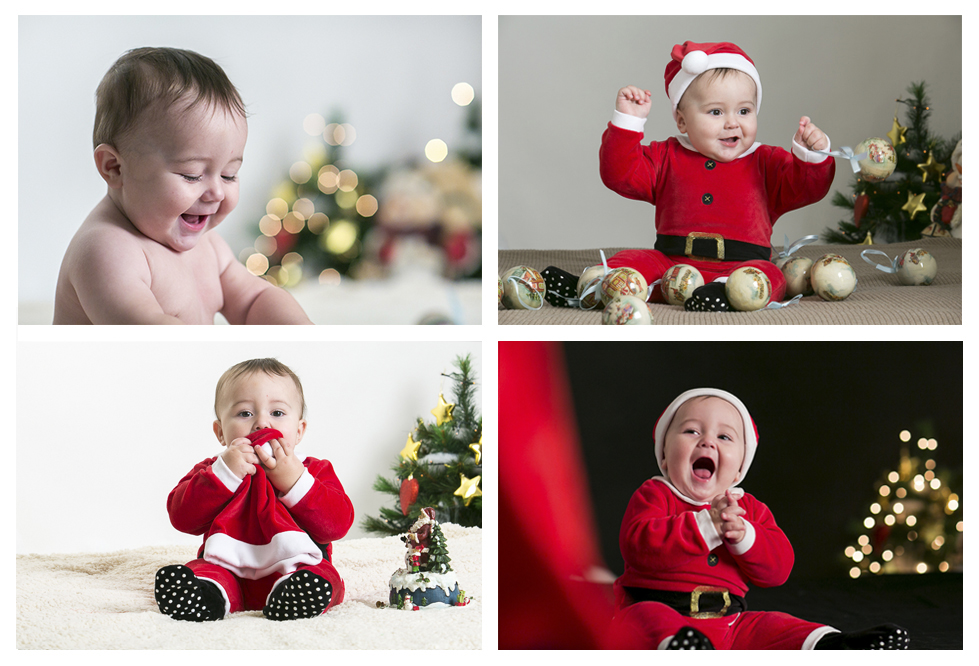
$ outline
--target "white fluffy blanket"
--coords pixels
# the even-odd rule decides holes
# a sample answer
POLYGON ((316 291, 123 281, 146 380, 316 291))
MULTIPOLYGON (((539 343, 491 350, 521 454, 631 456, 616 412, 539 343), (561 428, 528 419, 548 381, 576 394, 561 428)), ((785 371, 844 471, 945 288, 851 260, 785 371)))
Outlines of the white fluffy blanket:
POLYGON ((154 574, 161 566, 189 561, 195 558, 197 549, 177 546, 151 547, 107 553, 17 556, 17 647, 23 649, 480 649, 482 644, 481 601, 481 529, 443 524, 452 566, 466 595, 473 598, 469 605, 409 611, 377 607, 377 602, 387 602, 389 576, 404 563, 405 547, 398 537, 371 538, 337 542, 334 546, 334 563, 346 583, 345 602, 316 618, 282 622, 267 621, 259 611, 237 613, 221 621, 200 624, 173 620, 159 612, 153 593, 154 574))

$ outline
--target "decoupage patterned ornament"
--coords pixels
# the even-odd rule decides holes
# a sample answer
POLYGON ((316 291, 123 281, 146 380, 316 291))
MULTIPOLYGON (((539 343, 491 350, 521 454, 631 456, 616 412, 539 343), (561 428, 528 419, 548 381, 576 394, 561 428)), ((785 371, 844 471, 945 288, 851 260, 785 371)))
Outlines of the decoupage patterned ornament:
POLYGON ((853 150, 856 155, 867 153, 867 157, 859 160, 860 174, 866 180, 872 182, 882 181, 893 173, 897 165, 896 153, 892 145, 884 139, 875 136, 862 142, 853 150))
POLYGON ((419 481, 410 476, 403 480, 400 489, 400 505, 403 515, 407 516, 410 510, 411 505, 416 501, 419 494, 419 481))
POLYGON ((698 269, 686 264, 678 264, 671 267, 663 276, 660 288, 664 298, 670 305, 682 305, 692 294, 698 288, 705 284, 704 278, 698 269))
POLYGON ((637 296, 645 300, 648 293, 648 286, 643 276, 636 269, 621 267, 610 270, 603 278, 601 284, 601 296, 603 304, 607 305, 615 298, 619 296, 637 296))
POLYGON ((473 498, 481 496, 482 493, 478 486, 482 476, 477 476, 471 479, 460 473, 460 485, 453 494, 462 497, 466 506, 468 506, 473 498))
POLYGON ((908 194, 908 200, 906 204, 902 206, 902 210, 908 211, 912 221, 917 213, 927 210, 927 208, 923 203, 925 197, 925 193, 915 195, 910 192, 908 194))
POLYGON ((897 274, 900 282, 905 285, 930 285, 937 274, 937 262, 931 253, 919 248, 907 250, 897 261, 897 274))
MULTIPOLYGON (((887 134, 893 147, 906 142, 906 138, 905 135, 908 129, 907 127, 903 127, 899 124, 897 116, 894 116, 892 128, 887 134)), ((857 153, 862 152, 858 150, 857 153)))
POLYGON ((509 309, 522 309, 535 310, 542 307, 546 290, 546 285, 544 279, 538 271, 530 267, 524 266, 517 266, 508 270, 502 277, 504 288, 504 294, 502 300, 505 307, 509 309))
POLYGON ((602 325, 647 325, 652 324, 652 314, 646 302, 640 297, 624 295, 615 298, 604 309, 602 315, 602 325))
POLYGON ((501 278, 498 277, 498 309, 502 305, 502 301, 504 293, 504 286, 501 278))
POLYGON ((417 461, 417 454, 422 442, 417 442, 413 440, 412 433, 409 432, 406 444, 400 453, 403 460, 413 460, 417 461))
POLYGON ((436 419, 436 425, 440 426, 448 422, 453 420, 452 411, 454 410, 455 404, 446 402, 441 392, 439 395, 439 404, 430 412, 436 419))
POLYGON ((782 272, 786 281, 786 296, 791 298, 797 295, 808 296, 814 294, 810 279, 810 273, 813 262, 809 258, 797 256, 791 258, 782 265, 782 272))
POLYGON ((824 255, 813 262, 810 272, 810 280, 814 291, 821 299, 829 301, 837 301, 844 300, 854 291, 857 280, 853 268, 845 258, 836 254, 830 253, 824 255))
POLYGON ((577 296, 580 300, 580 307, 587 310, 596 308, 601 301, 600 285, 605 273, 605 267, 602 265, 595 265, 585 269, 579 278, 577 285, 577 296))
POLYGON ((755 311, 766 307, 770 303, 772 292, 771 282, 765 273, 759 269, 751 266, 744 266, 733 271, 729 276, 725 286, 725 293, 732 308, 739 311, 755 311))

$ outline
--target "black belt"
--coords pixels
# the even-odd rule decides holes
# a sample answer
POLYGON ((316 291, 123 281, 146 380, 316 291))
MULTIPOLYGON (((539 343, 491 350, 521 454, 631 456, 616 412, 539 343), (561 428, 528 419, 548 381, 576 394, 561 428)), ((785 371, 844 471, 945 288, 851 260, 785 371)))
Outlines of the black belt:
POLYGON ((657 590, 635 587, 624 587, 634 602, 649 601, 664 603, 683 615, 696 619, 717 618, 742 612, 748 609, 744 598, 730 593, 727 589, 709 586, 699 586, 691 592, 680 592, 657 590))
POLYGON ((729 261, 771 260, 771 248, 750 243, 723 238, 720 234, 694 232, 684 237, 664 235, 657 235, 654 249, 669 255, 681 255, 729 261))

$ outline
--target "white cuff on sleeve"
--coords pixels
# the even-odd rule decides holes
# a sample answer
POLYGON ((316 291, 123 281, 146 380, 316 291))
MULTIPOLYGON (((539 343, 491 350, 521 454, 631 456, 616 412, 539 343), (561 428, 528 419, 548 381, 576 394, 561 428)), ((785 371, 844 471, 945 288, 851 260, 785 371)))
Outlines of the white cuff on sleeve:
POLYGON ((707 545, 709 551, 723 544, 723 540, 715 528, 708 509, 703 509, 695 514, 696 520, 700 531, 707 545))
POLYGON ((752 524, 748 521, 744 521, 745 527, 745 537, 738 543, 734 544, 728 543, 727 546, 730 553, 737 555, 741 555, 747 552, 754 544, 756 537, 756 533, 752 524))
POLYGON ((291 489, 285 494, 280 497, 280 499, 286 507, 290 508, 299 502, 308 492, 313 486, 314 482, 314 478, 308 469, 304 469, 303 473, 291 489))
MULTIPOLYGON (((833 159, 828 156, 820 154, 810 150, 805 146, 796 142, 793 137, 792 144, 792 153, 801 160, 806 163, 816 164, 821 163, 827 159, 833 159)), ((823 152, 829 152, 831 149, 831 143, 823 152)), ((826 140, 829 141, 829 136, 826 140)))
POLYGON ((214 463, 212 463, 211 469, 226 488, 234 493, 242 481, 230 469, 224 461, 222 457, 218 456, 214 463))
POLYGON ((643 132, 645 123, 647 119, 622 113, 614 109, 611 121, 612 124, 622 129, 639 132, 643 132))

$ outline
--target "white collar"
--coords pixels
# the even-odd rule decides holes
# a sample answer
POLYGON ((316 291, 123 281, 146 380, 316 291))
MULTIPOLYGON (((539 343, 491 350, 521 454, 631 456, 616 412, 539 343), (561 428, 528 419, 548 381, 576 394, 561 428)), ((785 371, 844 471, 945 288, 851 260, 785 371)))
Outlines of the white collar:
MULTIPOLYGON (((656 476, 651 479, 664 484, 680 499, 689 504, 697 506, 709 506, 711 502, 696 500, 688 497, 681 493, 666 477, 660 476, 656 476)), ((735 486, 729 489, 736 500, 741 499, 744 495, 744 490, 735 486)))
MULTIPOLYGON (((682 134, 675 137, 683 147, 694 152, 700 152, 695 148, 694 148, 687 135, 682 134)), ((760 142, 755 142, 751 147, 737 158, 735 159, 740 159, 753 153, 757 148, 761 146, 760 142)))

